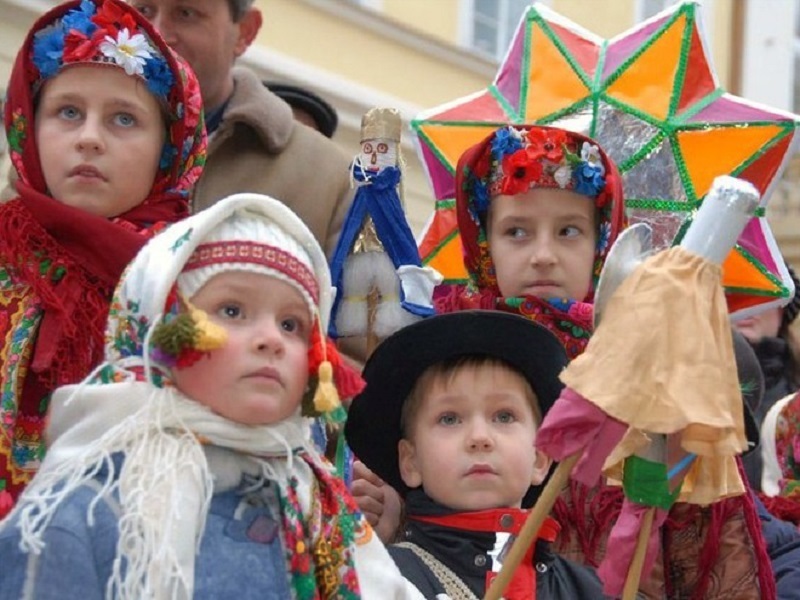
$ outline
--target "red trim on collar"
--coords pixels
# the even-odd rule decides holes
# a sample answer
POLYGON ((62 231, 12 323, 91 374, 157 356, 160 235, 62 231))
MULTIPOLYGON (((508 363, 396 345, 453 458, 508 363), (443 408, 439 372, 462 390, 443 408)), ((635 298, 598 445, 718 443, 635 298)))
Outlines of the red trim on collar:
MULTIPOLYGON (((418 515, 408 516, 410 520, 433 524, 458 529, 489 532, 505 532, 515 535, 519 533, 529 514, 527 510, 508 508, 502 508, 477 511, 464 512, 443 516, 422 516, 418 515)), ((560 530, 560 524, 549 516, 543 523, 536 538, 550 542, 554 542, 560 530)))

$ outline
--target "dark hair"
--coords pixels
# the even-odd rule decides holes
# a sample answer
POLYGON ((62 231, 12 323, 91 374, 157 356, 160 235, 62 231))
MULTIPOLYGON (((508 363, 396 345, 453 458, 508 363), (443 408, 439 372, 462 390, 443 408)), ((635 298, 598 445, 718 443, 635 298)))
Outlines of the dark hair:
POLYGON ((255 0, 228 0, 228 3, 233 22, 235 23, 239 21, 253 4, 255 0))

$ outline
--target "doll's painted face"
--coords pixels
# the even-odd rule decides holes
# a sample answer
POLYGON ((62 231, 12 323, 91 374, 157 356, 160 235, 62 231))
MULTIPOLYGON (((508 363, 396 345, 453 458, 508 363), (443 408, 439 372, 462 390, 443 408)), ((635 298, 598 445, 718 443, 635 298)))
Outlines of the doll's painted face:
POLYGON ((231 421, 248 425, 265 425, 279 422, 292 415, 299 407, 308 382, 308 355, 312 321, 307 303, 297 289, 288 283, 263 274, 239 271, 229 271, 213 276, 191 299, 192 304, 206 312, 213 322, 224 327, 229 334, 226 343, 189 367, 174 369, 173 376, 174 383, 184 394, 231 421))
POLYGON ((165 128, 161 110, 157 100, 139 79, 128 75, 120 68, 107 66, 75 65, 44 83, 36 112, 36 141, 43 173, 50 196, 63 203, 101 217, 115 217, 141 204, 149 194, 156 176, 165 136, 165 128))
POLYGON ((364 168, 368 170, 379 170, 391 166, 397 166, 397 142, 386 138, 377 138, 373 139, 363 140, 361 146, 361 163, 364 168))
POLYGON ((530 295, 542 298, 555 298, 582 301, 587 297, 591 287, 596 241, 596 214, 594 203, 587 197, 571 191, 552 188, 534 188, 517 195, 498 195, 491 199, 487 229, 489 248, 500 292, 507 297, 530 295))

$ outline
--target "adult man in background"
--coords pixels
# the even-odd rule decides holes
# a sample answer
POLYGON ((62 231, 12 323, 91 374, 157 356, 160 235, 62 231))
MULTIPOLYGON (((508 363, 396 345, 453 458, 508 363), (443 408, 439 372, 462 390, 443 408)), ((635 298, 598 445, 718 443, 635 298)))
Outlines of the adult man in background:
POLYGON ((150 20, 172 48, 186 59, 198 76, 205 109, 209 141, 207 164, 194 192, 194 210, 199 211, 231 193, 242 192, 266 193, 282 201, 301 217, 323 246, 327 254, 331 256, 352 196, 349 185, 348 156, 332 142, 319 133, 295 121, 291 107, 267 89, 255 74, 246 68, 234 67, 235 60, 252 44, 262 25, 262 16, 251 0, 127 0, 150 20))

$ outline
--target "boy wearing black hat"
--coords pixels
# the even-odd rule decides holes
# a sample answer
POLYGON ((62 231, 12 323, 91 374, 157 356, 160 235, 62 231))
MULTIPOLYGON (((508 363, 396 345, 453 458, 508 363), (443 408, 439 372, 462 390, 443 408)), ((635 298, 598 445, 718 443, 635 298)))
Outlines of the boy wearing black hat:
MULTIPOLYGON (((480 598, 499 569, 513 536, 518 533, 528 513, 520 508, 524 497, 538 487, 547 476, 551 460, 536 451, 533 443, 542 417, 558 397, 562 386, 557 376, 568 361, 562 345, 550 331, 520 316, 489 311, 466 311, 431 318, 402 329, 381 344, 365 366, 366 390, 352 402, 346 429, 347 441, 360 460, 403 495, 406 509, 405 539, 390 550, 401 571, 428 598, 480 598)), ((559 525, 549 518, 503 596, 510 600, 537 598, 602 598, 601 585, 593 572, 554 555, 548 547, 559 532, 559 525)))

